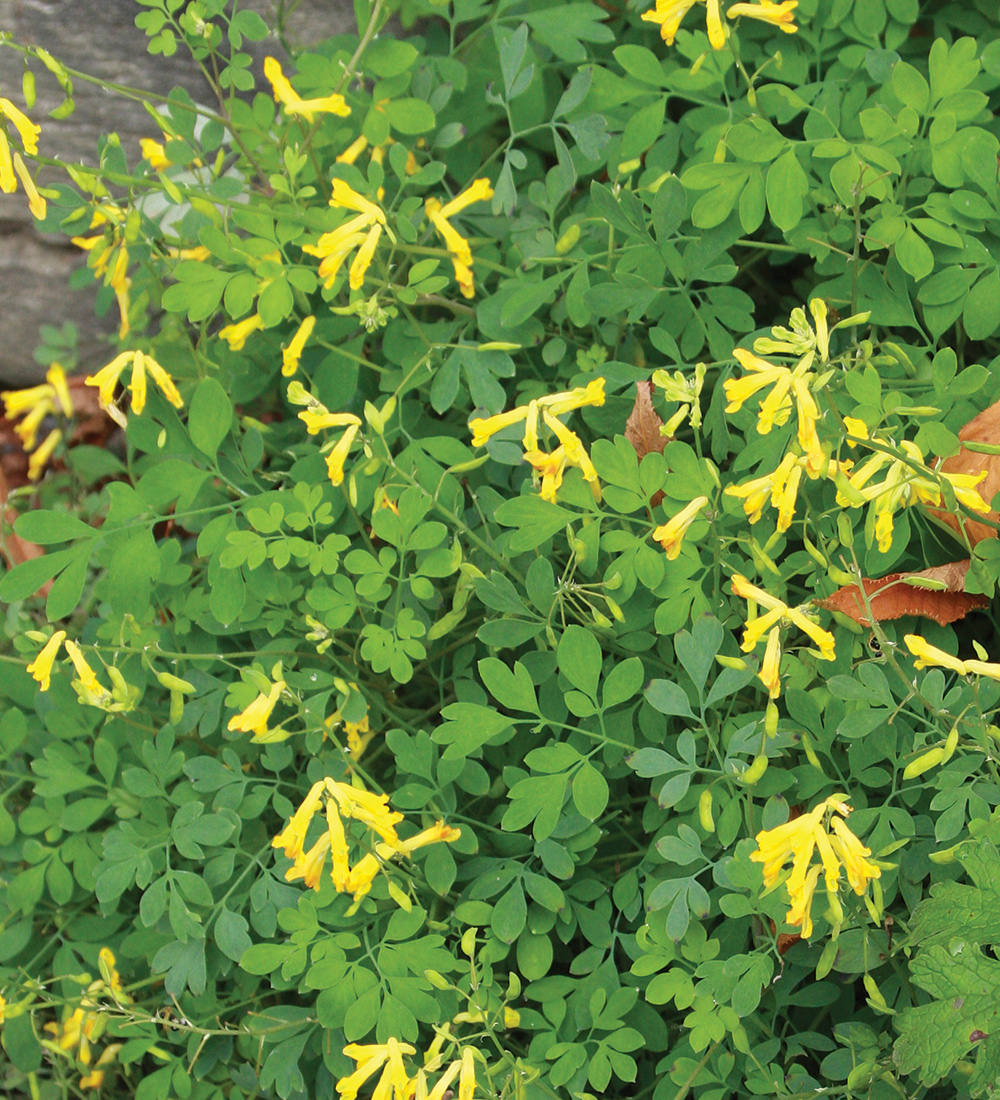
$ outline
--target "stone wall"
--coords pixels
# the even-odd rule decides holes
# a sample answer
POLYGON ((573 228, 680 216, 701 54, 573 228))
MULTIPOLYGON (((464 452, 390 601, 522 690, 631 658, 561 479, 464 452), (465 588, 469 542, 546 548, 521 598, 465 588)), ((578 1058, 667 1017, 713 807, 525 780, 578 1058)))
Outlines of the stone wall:
MULTIPOLYGON (((102 320, 94 315, 94 291, 68 291, 68 274, 86 260, 66 239, 37 233, 22 191, 10 196, 0 194, 0 386, 21 385, 38 377, 39 369, 31 356, 39 341, 39 325, 72 322, 77 326, 82 364, 92 368, 107 353, 107 336, 115 331, 118 313, 114 309, 102 320)), ((147 55, 145 34, 134 25, 134 16, 143 9, 133 0, 0 0, 0 28, 19 42, 40 45, 69 67, 127 85, 164 94, 182 84, 197 102, 210 100, 210 93, 195 63, 180 48, 171 59, 147 55)), ((64 121, 45 119, 45 114, 63 99, 57 83, 40 65, 35 65, 39 101, 30 115, 43 126, 39 149, 44 155, 93 165, 100 135, 116 131, 132 160, 137 154, 139 137, 153 136, 150 120, 141 105, 78 80, 73 87, 77 111, 64 121)), ((287 25, 290 43, 305 43, 356 30, 352 0, 303 0, 287 25)), ((0 93, 21 104, 21 54, 0 47, 0 93)), ((260 60, 266 52, 284 56, 276 40, 245 45, 260 60)), ((251 5, 273 25, 273 0, 254 0, 251 5)))

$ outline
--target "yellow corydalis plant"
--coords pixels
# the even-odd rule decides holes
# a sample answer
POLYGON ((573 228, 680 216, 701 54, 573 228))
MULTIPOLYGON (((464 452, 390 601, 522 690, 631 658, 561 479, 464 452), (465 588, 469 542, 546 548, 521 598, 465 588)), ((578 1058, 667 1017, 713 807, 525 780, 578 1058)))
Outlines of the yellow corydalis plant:
POLYGON ((764 886, 775 887, 785 863, 792 859, 792 869, 786 881, 791 906, 786 916, 786 923, 801 928, 801 935, 807 939, 812 933, 811 905, 820 874, 824 875, 831 922, 838 926, 844 918, 838 894, 841 868, 845 871, 849 885, 859 897, 866 892, 868 881, 880 879, 881 869, 867 858, 872 854, 851 831, 845 821, 852 808, 843 801, 845 796, 835 793, 811 811, 772 829, 761 831, 756 838, 758 849, 750 854, 750 860, 763 864, 764 886), (818 851, 821 862, 812 864, 813 854, 818 851))
POLYGON ((472 269, 473 259, 469 243, 451 224, 450 219, 475 203, 493 198, 493 190, 488 179, 476 179, 464 192, 443 205, 438 199, 431 197, 425 200, 425 211, 429 220, 444 241, 452 260, 456 280, 463 296, 467 298, 474 298, 474 285, 472 269))
POLYGON ((268 742, 285 739, 282 731, 276 731, 278 736, 273 736, 267 725, 272 713, 287 685, 284 680, 278 679, 272 684, 267 692, 262 692, 241 712, 230 719, 227 727, 229 731, 249 732, 253 734, 253 740, 257 742, 268 742))
MULTIPOLYGON (((930 667, 941 667, 965 676, 977 675, 1000 681, 1000 663, 986 661, 977 659, 961 660, 930 644, 920 635, 909 634, 904 636, 904 641, 909 651, 916 659, 914 663, 915 669, 920 670, 930 667)), ((986 652, 977 646, 984 656, 986 652)))
POLYGON ((330 113, 340 117, 348 117, 351 112, 342 95, 334 93, 324 97, 305 99, 299 96, 283 73, 282 67, 278 60, 269 56, 264 60, 264 74, 272 86, 275 101, 281 105, 286 114, 300 117, 308 123, 312 123, 316 114, 330 113))
POLYGON ((700 515, 702 511, 709 503, 708 497, 700 496, 695 498, 665 524, 657 527, 653 532, 652 538, 659 542, 665 551, 668 560, 676 560, 680 553, 684 536, 690 526, 700 515))
POLYGON ((6 122, 12 124, 17 133, 25 152, 31 156, 37 156, 40 127, 34 123, 8 98, 0 97, 0 122, 5 123, 0 128, 0 192, 15 193, 19 177, 28 199, 30 211, 37 220, 44 220, 47 210, 46 201, 39 193, 30 174, 27 169, 19 152, 12 153, 6 129, 6 122))
POLYGON ((345 474, 344 467, 351 448, 361 426, 361 420, 357 415, 346 413, 332 413, 298 382, 291 382, 286 395, 291 404, 306 407, 298 416, 306 425, 309 434, 314 435, 325 429, 344 427, 345 431, 338 440, 324 444, 321 451, 326 453, 328 475, 333 486, 338 486, 343 482, 345 474))
POLYGON ((508 412, 485 418, 475 418, 469 423, 474 447, 482 446, 498 432, 522 422, 526 425, 523 438, 524 458, 541 476, 543 498, 554 502, 567 465, 579 468, 590 485, 595 498, 600 501, 601 493, 597 473, 579 437, 558 420, 559 416, 583 407, 604 405, 605 378, 593 379, 587 386, 535 399, 508 412), (540 418, 559 440, 559 446, 550 453, 539 450, 538 428, 540 418))
POLYGON ((59 428, 51 429, 39 446, 38 441, 38 431, 45 419, 51 414, 58 413, 67 418, 73 415, 74 407, 65 372, 58 363, 53 363, 47 371, 45 383, 24 389, 0 393, 4 408, 4 416, 11 421, 21 421, 13 426, 21 441, 25 452, 30 453, 28 472, 29 480, 38 480, 63 437, 63 431, 59 428))
POLYGON ((816 645, 821 659, 833 660, 835 656, 833 635, 820 627, 799 608, 794 608, 751 583, 742 575, 734 574, 732 580, 733 594, 748 601, 754 608, 763 608, 766 613, 748 618, 741 648, 746 653, 753 651, 763 637, 768 635, 765 656, 758 677, 768 690, 771 700, 780 695, 780 633, 783 626, 794 626, 807 635, 816 645))
POLYGON ((388 795, 377 795, 361 787, 326 778, 314 784, 284 829, 272 840, 272 847, 282 850, 293 863, 284 876, 288 882, 302 879, 305 886, 319 890, 327 855, 332 855, 331 879, 337 892, 353 894, 355 902, 369 892, 376 876, 393 858, 410 856, 418 849, 434 843, 456 841, 461 831, 439 821, 409 839, 400 840, 396 827, 403 819, 403 814, 390 809, 388 795), (380 838, 352 867, 349 861, 349 848, 344 819, 357 821, 380 838), (321 812, 327 826, 307 851, 306 835, 315 816, 321 812))

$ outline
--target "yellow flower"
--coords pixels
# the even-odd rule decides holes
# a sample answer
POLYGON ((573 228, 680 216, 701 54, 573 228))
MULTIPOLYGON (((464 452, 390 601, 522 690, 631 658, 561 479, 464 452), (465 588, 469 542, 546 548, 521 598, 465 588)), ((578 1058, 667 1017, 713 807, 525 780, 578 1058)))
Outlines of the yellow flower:
POLYGON ((43 443, 30 455, 28 467, 28 476, 30 480, 34 481, 39 479, 63 436, 62 430, 54 429, 48 433, 43 443))
POLYGON ((164 147, 161 143, 149 138, 140 138, 141 156, 147 160, 152 168, 156 171, 160 171, 171 166, 171 162, 166 155, 164 147))
POLYGON ((428 1095, 427 1100, 443 1100, 454 1080, 461 1070, 463 1063, 460 1059, 451 1063, 442 1076, 428 1095))
POLYGON ((376 222, 369 230, 357 252, 349 270, 349 285, 352 290, 360 289, 363 285, 365 275, 372 261, 383 228, 382 224, 376 222))
POLYGON ((555 503, 557 498, 557 492, 562 483, 563 475, 567 462, 567 455, 564 447, 560 445, 556 450, 550 453, 535 449, 524 453, 524 458, 542 478, 540 495, 543 500, 555 503))
POLYGON ((791 905, 786 917, 786 921, 789 925, 801 927, 801 936, 807 938, 812 935, 813 927, 811 916, 811 904, 821 870, 820 865, 814 865, 806 874, 803 880, 794 891, 789 890, 791 905))
MULTIPOLYGON (((858 418, 844 416, 844 425, 849 435, 865 440, 869 438, 867 427, 864 421, 858 418)), ((857 440, 848 440, 848 445, 853 449, 857 447, 857 440)))
MULTIPOLYGON (((301 250, 322 259, 317 272, 327 288, 331 287, 348 255, 366 240, 365 231, 342 232, 338 230, 322 236, 317 246, 303 245, 301 250)), ((367 221, 363 215, 350 221, 340 229, 344 230, 356 225, 366 225, 367 221)))
POLYGON ((428 198, 425 202, 425 213, 443 239, 452 259, 456 280, 464 297, 469 298, 475 296, 472 272, 473 259, 468 242, 450 223, 449 219, 477 201, 485 201, 493 197, 493 190, 488 179, 476 179, 471 186, 443 206, 435 197, 428 198))
POLYGON ((34 123, 18 108, 9 99, 0 97, 0 117, 4 117, 12 122, 18 133, 26 153, 33 156, 38 153, 38 137, 40 133, 40 126, 34 123))
POLYGON ((13 168, 20 179, 28 198, 30 211, 37 220, 44 220, 47 212, 46 200, 41 196, 35 186, 34 182, 19 153, 15 152, 12 159, 13 168))
POLYGON ((940 649, 929 644, 922 636, 907 633, 904 637, 904 642, 912 655, 917 658, 914 667, 918 670, 930 667, 943 667, 962 675, 968 675, 967 663, 960 660, 940 649))
POLYGON ((707 11, 706 15, 707 25, 707 30, 711 46, 716 50, 724 49, 726 36, 720 9, 720 0, 707 0, 707 11))
POLYGON ((369 892, 380 867, 379 862, 374 855, 368 853, 351 869, 343 891, 352 894, 355 901, 357 901, 369 892))
POLYGON ((544 422, 557 436, 565 453, 566 464, 580 469, 584 478, 590 485, 595 500, 599 502, 602 498, 597 472, 586 449, 577 435, 562 424, 549 410, 544 409, 544 422))
POLYGON ((331 875, 336 891, 345 892, 350 873, 349 860, 349 854, 344 827, 335 801, 331 799, 327 801, 326 812, 330 846, 332 854, 332 868, 331 875))
POLYGON ((658 527, 652 532, 654 540, 659 541, 665 551, 668 560, 675 560, 679 555, 684 535, 691 524, 698 516, 701 511, 708 503, 708 497, 700 496, 695 498, 675 516, 665 524, 658 527))
POLYGON ((298 418, 306 424, 308 434, 313 435, 324 429, 334 427, 345 427, 351 425, 356 425, 360 426, 361 422, 360 418, 353 414, 343 413, 331 413, 322 406, 318 405, 322 412, 312 409, 308 409, 298 414, 298 418))
POLYGON ((286 686, 284 680, 277 680, 267 695, 261 693, 244 711, 230 719, 227 728, 231 731, 252 732, 257 739, 268 733, 267 723, 273 710, 286 686))
POLYGON ((461 830, 450 826, 439 820, 432 826, 424 830, 413 837, 399 842, 396 848, 401 854, 410 855, 417 849, 436 843, 452 843, 461 836, 461 830))
POLYGON ((988 662, 973 659, 965 662, 966 673, 972 675, 979 675, 996 680, 1000 680, 1000 663, 988 662))
POLYGON ((881 870, 864 857, 872 855, 871 850, 863 845, 841 818, 834 816, 831 820, 831 826, 835 835, 829 838, 830 843, 844 867, 851 887, 858 896, 863 894, 867 886, 867 881, 881 877, 881 870))
MULTIPOLYGON (((730 20, 743 16, 777 25, 784 33, 796 33, 798 29, 793 22, 793 11, 798 5, 798 0, 782 0, 776 3, 771 0, 759 0, 755 3, 740 2, 728 8, 727 15, 730 20)), ((820 298, 813 301, 822 301, 820 298)))
POLYGON ((641 17, 645 21, 659 23, 661 36, 668 46, 673 44, 680 24, 688 12, 699 0, 656 0, 655 10, 644 12, 641 17))
POLYGON ((86 689, 96 695, 107 694, 97 678, 92 668, 90 667, 76 643, 68 638, 65 642, 65 649, 75 668, 78 676, 86 689))
POLYGON ((218 333, 219 337, 227 341, 232 351, 238 351, 242 349, 248 337, 255 332, 264 329, 264 324, 259 314, 255 313, 243 321, 225 326, 218 333))
POLYGON ((392 845, 395 850, 399 850, 399 840, 394 826, 404 819, 400 812, 388 810, 388 795, 377 795, 364 789, 331 780, 327 782, 326 790, 336 801, 341 814, 359 821, 371 828, 387 843, 392 845))
POLYGON ((52 668, 59 649, 66 637, 66 632, 61 630, 54 633, 46 643, 33 662, 28 665, 26 671, 33 676, 40 685, 40 690, 46 692, 49 688, 52 668))
POLYGON ((14 174, 9 143, 5 133, 0 129, 0 191, 10 194, 16 191, 16 178, 14 174))
POLYGON ((368 144, 367 139, 361 134, 351 145, 334 159, 336 163, 354 164, 358 156, 367 148, 368 144))
POLYGON ((291 377, 296 371, 305 345, 312 333, 315 323, 315 317, 311 315, 303 319, 288 346, 282 352, 282 376, 291 377))
POLYGON ((375 735, 375 731, 370 730, 369 719, 366 714, 359 723, 345 722, 344 729, 348 751, 352 759, 356 761, 361 759, 367 746, 375 735))
POLYGON ((272 840, 272 848, 282 848, 287 858, 295 860, 301 855, 304 849, 304 840, 310 823, 319 806, 326 787, 325 780, 320 780, 312 786, 299 808, 291 818, 285 829, 272 840))
MULTIPOLYGON (((783 382, 782 396, 786 395, 790 384, 791 371, 786 367, 772 364, 754 355, 745 349, 735 348, 733 354, 745 371, 755 372, 736 379, 727 379, 724 383, 724 390, 728 403, 725 410, 729 414, 737 412, 748 399, 762 389, 783 382)), ((770 425, 764 430, 759 424, 758 433, 763 434, 770 430, 770 425)))
POLYGON ((343 1053, 357 1062, 357 1068, 354 1073, 338 1081, 336 1089, 341 1096, 341 1100, 355 1100, 359 1089, 364 1083, 382 1068, 388 1058, 388 1048, 383 1045, 368 1045, 350 1044, 344 1048, 343 1053))
MULTIPOLYGON (((171 376, 158 362, 148 355, 142 353, 143 366, 148 370, 154 381, 168 402, 176 408, 183 408, 183 400, 171 376)), ((141 412, 135 406, 135 401, 133 396, 132 411, 141 412)))
POLYGON ((324 832, 305 855, 297 859, 293 865, 285 872, 285 880, 291 882, 301 878, 307 888, 312 888, 318 891, 321 887, 320 879, 326 856, 331 847, 331 836, 329 832, 324 832))
POLYGON ((769 692, 769 698, 776 699, 780 694, 780 627, 774 626, 769 633, 764 657, 759 674, 759 678, 769 692))
POLYGON ((475 1064, 473 1051, 471 1047, 465 1047, 462 1052, 461 1067, 459 1079, 458 1100, 472 1100, 474 1094, 476 1082, 475 1075, 475 1064))
POLYGON ((69 389, 65 372, 58 363, 53 363, 49 368, 46 374, 47 383, 52 387, 65 416, 71 416, 74 410, 72 398, 69 389))
POLYGON ((385 227, 386 217, 384 211, 377 205, 354 190, 344 181, 338 178, 332 181, 332 193, 329 205, 340 208, 355 210, 368 219, 367 225, 375 221, 385 227))
POLYGON ((351 447, 360 427, 360 422, 350 424, 340 439, 327 456, 327 468, 329 479, 334 487, 338 486, 344 481, 344 467, 351 447))
POLYGON ((587 406, 602 406, 605 400, 604 388, 605 379, 599 376, 586 386, 536 399, 527 405, 519 406, 510 411, 487 418, 475 418, 468 424, 474 436, 471 444, 475 447, 484 445, 494 434, 516 423, 527 420, 527 426, 524 444, 526 451, 538 448, 534 430, 539 410, 545 410, 554 417, 587 406))
POLYGON ((342 95, 334 94, 321 98, 303 99, 296 93, 283 73, 280 63, 274 57, 266 57, 264 63, 264 74, 272 85, 275 101, 281 104, 287 114, 301 116, 307 123, 312 123, 316 113, 331 113, 341 117, 347 117, 351 112, 342 95))

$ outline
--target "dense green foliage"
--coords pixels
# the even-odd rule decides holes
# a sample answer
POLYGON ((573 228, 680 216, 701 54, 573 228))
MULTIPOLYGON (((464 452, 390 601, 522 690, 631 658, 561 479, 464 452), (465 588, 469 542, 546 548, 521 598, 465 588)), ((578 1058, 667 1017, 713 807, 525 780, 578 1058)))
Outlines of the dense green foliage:
MULTIPOLYGON (((711 7, 693 2, 670 46, 638 3, 549 0, 355 0, 359 34, 298 46, 285 31, 224 0, 139 0, 152 55, 190 49, 219 94, 209 109, 180 91, 149 106, 156 147, 103 141, 97 167, 71 166, 31 209, 89 252, 78 282, 100 281, 99 308, 121 308, 121 340, 90 373, 122 429, 120 449, 75 445, 55 371, 43 396, 56 464, 19 501, 18 535, 47 551, 2 575, 7 652, 0 666, 0 982, 5 1092, 53 1100, 94 1088, 139 1100, 318 1100, 351 1099, 358 1043, 405 1054, 406 1074, 377 1088, 407 1100, 462 1063, 458 1100, 479 1096, 746 1097, 983 1095, 1000 1086, 997 847, 998 642, 988 610, 952 627, 909 617, 866 626, 810 603, 856 581, 970 558, 966 594, 994 595, 1000 552, 979 491, 1000 435, 966 456, 965 479, 936 462, 959 452, 958 430, 1000 396, 1000 27, 995 0, 799 0, 794 25, 722 12, 722 49, 709 45, 711 7), (354 878, 308 871, 271 843, 317 783, 343 814, 354 878), (833 881, 802 880, 814 841, 787 882, 758 858, 784 822, 815 820, 866 845, 863 865, 837 832, 833 881), (257 92, 245 43, 277 35, 293 54, 275 93, 257 92), (351 790, 387 795, 395 823, 355 808, 351 790), (395 14, 404 34, 377 34, 395 14)), ((39 81, 59 81, 71 113, 75 74, 39 48, 9 42, 39 81)), ((72 341, 56 331, 38 357, 74 370, 72 341)), ((896 589, 937 596, 941 581, 916 577, 896 589)))

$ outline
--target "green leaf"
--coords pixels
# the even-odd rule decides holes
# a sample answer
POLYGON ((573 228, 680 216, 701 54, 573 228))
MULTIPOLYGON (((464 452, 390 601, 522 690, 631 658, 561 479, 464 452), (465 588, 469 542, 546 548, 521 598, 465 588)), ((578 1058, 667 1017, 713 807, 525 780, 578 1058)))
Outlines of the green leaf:
POLYGON ((15 521, 14 528, 18 536, 28 541, 41 545, 49 545, 81 538, 93 539, 98 534, 96 530, 69 513, 42 509, 25 512, 15 521))
MULTIPOLYGON (((691 718, 695 717, 686 693, 678 684, 662 679, 655 679, 646 687, 645 696, 648 702, 659 712, 668 715, 691 718)), ((656 775, 661 773, 655 772, 641 772, 640 774, 656 775)), ((633 758, 639 757, 641 753, 649 750, 640 750, 633 758)))
POLYGON ((896 258, 905 271, 918 281, 930 274, 934 267, 934 257, 930 248, 915 231, 912 227, 907 226, 899 239, 895 242, 894 253, 896 258))
POLYGON ((490 922, 492 931, 503 942, 509 944, 514 942, 520 935, 526 925, 527 909, 523 888, 520 882, 515 882, 494 906, 490 922))
POLYGON ((435 112, 426 101, 415 98, 405 98, 391 101, 385 105, 385 112, 392 127, 402 134, 411 135, 424 133, 434 129, 436 122, 435 112))
POLYGON ((9 603, 23 599, 33 594, 45 583, 75 560, 78 555, 74 548, 55 552, 18 564, 0 579, 0 600, 9 603))
POLYGON ((626 73, 646 83, 666 88, 668 84, 660 59, 648 48, 636 45, 624 45, 616 48, 613 52, 615 58, 626 73))
POLYGON ((434 731, 432 738, 434 742, 448 746, 443 755, 444 760, 461 759, 471 754, 510 727, 511 719, 490 708, 471 703, 459 702, 446 707, 441 711, 446 720, 434 731))
POLYGON ((520 661, 515 662, 512 670, 506 663, 494 658, 486 658, 477 663, 481 678, 493 697, 503 706, 513 710, 525 711, 535 714, 539 713, 535 688, 527 669, 520 661))
POLYGON ((560 671, 573 686, 596 702, 598 686, 603 660, 601 645, 590 631, 578 625, 574 624, 568 626, 559 642, 557 653, 560 671))
POLYGON ((557 505, 543 500, 538 495, 526 495, 507 500, 496 509, 494 516, 500 525, 519 528, 510 538, 510 548, 517 553, 534 550, 577 518, 577 514, 557 505))
POLYGON ((606 809, 610 794, 608 782, 598 769, 589 763, 584 763, 577 772, 572 781, 572 792, 574 804, 581 815, 588 820, 596 821, 606 809))
POLYGON ((926 111, 930 96, 930 89, 927 81, 915 68, 904 61, 898 61, 892 70, 892 89, 896 96, 903 104, 912 108, 921 115, 926 111))
POLYGON ((1000 325, 1000 273, 996 269, 981 278, 969 293, 963 313, 963 320, 967 335, 974 340, 982 340, 990 338, 1000 325))
POLYGON ((391 38, 375 38, 364 53, 363 67, 366 71, 380 78, 388 78, 397 76, 411 68, 419 56, 418 50, 409 42, 391 38))
POLYGON ((221 443, 228 433, 232 424, 233 406, 222 385, 215 378, 206 378, 199 385, 192 398, 189 412, 188 429, 193 443, 205 454, 211 457, 215 456, 221 443))
POLYGON ((266 975, 278 970, 294 949, 291 944, 256 944, 246 948, 239 961, 241 969, 251 974, 258 975, 266 975))
POLYGON ((793 150, 789 150, 773 163, 769 169, 766 180, 766 194, 767 206, 772 219, 777 227, 786 233, 794 228, 802 218, 803 202, 809 187, 808 179, 793 150))
POLYGON ((244 917, 223 907, 216 921, 214 928, 214 937, 217 945, 223 954, 234 961, 241 962, 246 953, 251 946, 251 941, 248 931, 248 922, 244 917))

